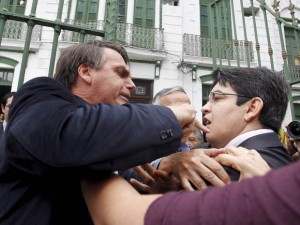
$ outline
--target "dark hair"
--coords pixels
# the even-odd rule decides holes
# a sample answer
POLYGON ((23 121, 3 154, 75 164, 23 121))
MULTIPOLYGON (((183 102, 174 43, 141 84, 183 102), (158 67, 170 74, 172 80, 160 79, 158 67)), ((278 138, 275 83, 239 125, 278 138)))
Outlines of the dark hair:
POLYGON ((89 41, 85 43, 81 43, 73 45, 63 50, 56 64, 56 68, 54 78, 59 81, 68 88, 70 89, 73 85, 78 75, 78 67, 83 64, 86 64, 95 69, 100 69, 103 65, 105 61, 105 56, 104 49, 109 48, 114 50, 120 54, 124 60, 127 65, 129 61, 129 58, 125 49, 120 45, 102 41, 98 40, 92 40, 94 41, 89 41))
POLYGON ((8 92, 10 93, 6 93, 3 97, 1 101, 1 106, 5 107, 7 103, 8 98, 15 96, 16 92, 8 92))
POLYGON ((168 95, 173 93, 177 91, 182 92, 185 94, 186 94, 185 90, 180 86, 173 86, 175 87, 165 88, 163 89, 157 93, 154 97, 152 101, 152 103, 156 105, 160 105, 161 104, 160 101, 161 98, 168 95))
POLYGON ((237 94, 249 97, 248 98, 242 97, 238 97, 237 102, 238 106, 243 104, 249 100, 249 98, 259 97, 262 99, 264 104, 261 112, 259 116, 259 120, 263 126, 278 132, 280 128, 286 112, 288 104, 288 97, 290 89, 283 72, 274 72, 264 67, 255 68, 224 68, 215 70, 212 74, 213 82, 214 80, 213 86, 218 83, 221 85, 225 86, 229 85, 237 94))

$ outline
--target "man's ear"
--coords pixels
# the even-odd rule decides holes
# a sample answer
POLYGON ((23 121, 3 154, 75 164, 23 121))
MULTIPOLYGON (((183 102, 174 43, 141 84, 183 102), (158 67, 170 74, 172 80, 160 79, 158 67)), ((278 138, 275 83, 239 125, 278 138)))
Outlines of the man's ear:
POLYGON ((89 67, 87 64, 81 64, 78 68, 78 76, 85 82, 89 84, 91 84, 92 80, 91 71, 90 65, 89 67))
POLYGON ((262 99, 258 97, 254 97, 246 104, 248 104, 248 108, 246 113, 245 116, 245 120, 248 122, 252 120, 253 119, 258 117, 262 109, 264 104, 262 99))

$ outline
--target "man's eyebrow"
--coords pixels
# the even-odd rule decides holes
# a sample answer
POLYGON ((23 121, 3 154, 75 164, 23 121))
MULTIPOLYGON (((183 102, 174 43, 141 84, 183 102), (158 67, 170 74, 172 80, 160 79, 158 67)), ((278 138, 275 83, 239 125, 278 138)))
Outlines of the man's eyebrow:
POLYGON ((130 76, 130 72, 129 69, 128 69, 124 66, 116 66, 114 69, 114 71, 118 73, 122 76, 130 76))
POLYGON ((220 90, 215 90, 210 92, 217 93, 225 93, 220 90))

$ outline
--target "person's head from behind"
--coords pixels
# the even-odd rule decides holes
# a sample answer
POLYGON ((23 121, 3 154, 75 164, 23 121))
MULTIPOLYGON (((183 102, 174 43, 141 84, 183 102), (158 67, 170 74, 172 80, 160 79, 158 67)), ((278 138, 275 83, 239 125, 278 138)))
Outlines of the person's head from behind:
POLYGON ((210 94, 208 103, 201 108, 204 115, 204 122, 210 130, 206 135, 206 139, 214 147, 224 147, 230 140, 243 133, 254 130, 261 129, 271 129, 277 133, 280 128, 287 109, 288 101, 289 86, 286 81, 284 75, 280 72, 274 72, 266 68, 226 68, 217 70, 212 73, 213 82, 213 88, 210 94))
POLYGON ((157 93, 154 97, 152 102, 153 102, 154 105, 161 105, 168 106, 186 104, 191 104, 191 102, 188 96, 183 88, 179 86, 176 86, 172 87, 163 89, 157 93))
POLYGON ((193 148, 200 145, 200 144, 204 142, 204 138, 201 130, 197 128, 194 129, 194 130, 187 139, 186 144, 187 144, 191 147, 189 148, 193 148))
POLYGON ((14 95, 15 97, 16 92, 10 92, 6 94, 5 94, 3 98, 2 97, 1 106, 2 111, 4 114, 4 119, 7 123, 9 115, 9 111, 11 104, 13 100, 14 95))
POLYGON ((132 91, 136 88, 132 80, 128 64, 129 60, 126 50, 120 45, 102 41, 88 41, 90 42, 75 44, 63 50, 56 64, 55 79, 59 81, 69 89, 74 94, 82 98, 90 104, 107 103, 123 104, 128 102, 132 91))

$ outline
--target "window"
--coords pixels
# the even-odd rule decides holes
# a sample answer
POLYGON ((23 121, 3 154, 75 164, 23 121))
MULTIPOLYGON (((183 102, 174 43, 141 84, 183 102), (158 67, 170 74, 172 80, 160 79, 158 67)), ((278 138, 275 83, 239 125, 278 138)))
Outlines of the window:
MULTIPOLYGON (((9 6, 6 6, 9 12, 14 12, 12 13, 20 14, 24 15, 25 11, 26 3, 28 1, 24 0, 9 0, 8 5, 9 6)), ((3 2, 6 3, 7 3, 7 1, 3 2)), ((0 0, 1 3, 2 0, 0 0)))
MULTIPOLYGON (((230 0, 224 0, 219 3, 221 6, 219 10, 216 10, 216 7, 212 8, 213 10, 214 20, 215 34, 215 38, 225 39, 226 37, 226 31, 227 33, 228 39, 231 39, 231 21, 230 4, 230 0), (221 23, 222 24, 217 24, 217 13, 220 13, 221 17, 220 18, 221 23), (222 31, 220 35, 218 32, 218 26, 220 25, 222 29, 222 31), (225 15, 224 12, 223 1, 225 1, 225 15), (227 30, 226 28, 227 25, 227 30)), ((209 29, 210 23, 209 25, 208 5, 213 2, 215 1, 209 0, 201 0, 200 3, 200 24, 201 36, 204 37, 211 37, 210 31, 209 29)))
POLYGON ((13 80, 14 70, 6 69, 0 69, 0 82, 3 83, 9 83, 11 84, 13 80))
POLYGON ((154 26, 155 10, 155 4, 154 0, 135 0, 135 4, 134 23, 135 25, 139 25, 144 27, 153 28, 154 26))
POLYGON ((124 23, 125 23, 126 19, 126 13, 127 5, 127 1, 125 0, 119 0, 118 9, 118 14, 119 22, 124 23))
POLYGON ((136 89, 134 93, 133 92, 130 99, 130 103, 150 103, 152 102, 153 88, 153 81, 151 80, 133 79, 133 81, 135 84, 136 85, 136 89))
MULTIPOLYGON (((297 57, 298 53, 297 45, 296 41, 295 32, 294 34, 294 29, 286 27, 285 28, 285 38, 287 54, 288 64, 291 66, 295 65, 300 66, 300 63, 297 57)), ((296 31, 298 32, 298 37, 300 37, 300 31, 296 31)))
POLYGON ((77 2, 76 15, 75 19, 78 20, 82 20, 86 19, 86 21, 95 21, 97 20, 97 16, 99 4, 99 1, 97 0, 89 0, 88 2, 87 9, 87 13, 86 18, 83 18, 85 2, 85 0, 78 0, 77 2))

